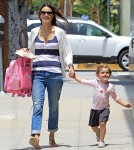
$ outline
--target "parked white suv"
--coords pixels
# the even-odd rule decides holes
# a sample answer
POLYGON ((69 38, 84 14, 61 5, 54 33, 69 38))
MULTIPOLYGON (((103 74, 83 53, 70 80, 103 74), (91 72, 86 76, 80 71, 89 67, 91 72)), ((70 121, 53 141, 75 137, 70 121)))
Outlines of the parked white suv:
MULTIPOLYGON (((129 57, 128 55, 129 51, 129 47, 130 37, 123 36, 119 36, 111 32, 105 28, 90 20, 86 21, 79 18, 68 18, 69 23, 69 27, 67 27, 62 23, 64 22, 57 22, 58 26, 64 29, 67 35, 67 37, 70 43, 73 53, 73 59, 74 63, 104 63, 119 64, 119 65, 124 71, 128 71, 129 61, 129 57)), ((40 25, 40 20, 27 20, 28 30, 28 36, 30 33, 31 29, 40 25)))

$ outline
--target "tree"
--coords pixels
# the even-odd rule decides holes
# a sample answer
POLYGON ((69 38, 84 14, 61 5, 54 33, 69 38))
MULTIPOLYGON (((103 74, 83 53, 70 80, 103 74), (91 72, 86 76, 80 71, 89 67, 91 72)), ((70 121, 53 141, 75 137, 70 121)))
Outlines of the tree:
POLYGON ((119 8, 120 4, 119 6, 119 0, 111 0, 111 5, 110 9, 111 15, 111 23, 110 30, 116 33, 119 33, 119 8))
POLYGON ((90 7, 91 3, 90 5, 90 0, 86 1, 88 0, 74 0, 72 1, 73 5, 73 16, 78 16, 79 17, 84 14, 89 16, 89 11, 90 7))
MULTIPOLYGON (((93 20, 98 23, 104 26, 104 27, 108 27, 108 17, 107 10, 108 0, 71 0, 73 6, 72 9, 72 16, 79 17, 80 17, 84 14, 89 16, 89 19, 93 20)), ((120 32, 119 31, 119 1, 121 0, 110 0, 110 30, 116 33, 120 32)), ((38 11, 41 6, 44 2, 45 1, 43 0, 33 0, 33 2, 31 6, 30 5, 29 10, 32 14, 34 12, 38 13, 38 11)), ((52 3, 56 8, 60 9, 62 14, 64 14, 63 8, 64 6, 64 0, 47 0, 46 2, 52 3)), ((69 1, 67 0, 66 0, 67 2, 69 1)))
MULTIPOLYGON (((108 23, 107 10, 108 5, 107 0, 72 0, 73 6, 73 16, 79 16, 79 17, 83 14, 84 14, 88 15, 91 20, 93 20, 98 23, 106 27, 107 27, 108 23)), ((120 32, 119 31, 119 1, 121 0, 110 0, 110 30, 116 33, 120 32)))
POLYGON ((29 13, 31 14, 35 14, 33 13, 38 14, 38 12, 41 6, 45 3, 50 3, 56 7, 59 8, 60 3, 59 0, 46 0, 48 1, 40 0, 32 0, 32 3, 29 8, 29 13))
POLYGON ((29 1, 27 0, 10 0, 9 2, 8 0, 9 10, 9 59, 11 60, 16 58, 15 51, 17 49, 24 47, 28 47, 28 41, 27 30, 27 26, 26 19, 28 15, 28 9, 29 1))

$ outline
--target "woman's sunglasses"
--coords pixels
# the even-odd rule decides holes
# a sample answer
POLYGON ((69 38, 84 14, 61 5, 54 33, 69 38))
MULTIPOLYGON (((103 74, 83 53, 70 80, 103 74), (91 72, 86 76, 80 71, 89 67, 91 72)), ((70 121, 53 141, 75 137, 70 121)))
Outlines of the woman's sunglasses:
POLYGON ((46 12, 48 11, 40 11, 41 14, 46 15, 44 14, 51 15, 54 13, 51 11, 46 12))

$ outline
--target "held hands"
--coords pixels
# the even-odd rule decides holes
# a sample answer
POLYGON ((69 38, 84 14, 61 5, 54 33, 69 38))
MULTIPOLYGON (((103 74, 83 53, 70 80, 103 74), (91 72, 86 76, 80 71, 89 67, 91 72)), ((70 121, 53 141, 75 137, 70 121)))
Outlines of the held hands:
POLYGON ((73 65, 69 67, 69 74, 68 72, 69 77, 74 78, 75 77, 75 73, 73 65))

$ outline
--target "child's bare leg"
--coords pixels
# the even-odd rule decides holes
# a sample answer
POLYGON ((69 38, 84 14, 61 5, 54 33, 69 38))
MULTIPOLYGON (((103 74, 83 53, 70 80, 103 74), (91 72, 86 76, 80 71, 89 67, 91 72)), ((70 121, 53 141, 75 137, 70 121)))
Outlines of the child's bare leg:
POLYGON ((97 126, 93 127, 92 126, 92 130, 99 136, 100 132, 99 127, 97 126))
POLYGON ((93 127, 92 126, 92 130, 96 133, 96 139, 98 143, 100 140, 100 128, 97 126, 93 127))
POLYGON ((99 123, 100 129, 100 142, 104 142, 104 140, 106 132, 106 123, 105 122, 101 122, 99 123))

